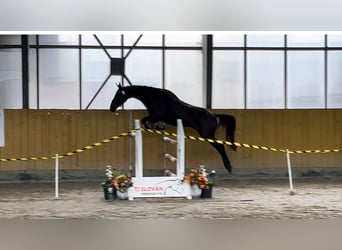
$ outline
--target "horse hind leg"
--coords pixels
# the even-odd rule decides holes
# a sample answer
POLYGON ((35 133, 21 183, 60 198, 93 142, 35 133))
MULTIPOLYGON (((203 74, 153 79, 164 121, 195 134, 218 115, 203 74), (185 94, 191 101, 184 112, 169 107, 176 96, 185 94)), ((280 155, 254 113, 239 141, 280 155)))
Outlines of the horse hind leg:
MULTIPOLYGON (((213 146, 220 155, 224 164, 225 167, 230 174, 232 171, 232 166, 230 161, 226 153, 224 145, 216 142, 210 142, 211 146, 213 146)), ((210 138, 215 139, 215 134, 216 128, 214 125, 212 128, 206 131, 202 129, 200 132, 200 135, 205 138, 210 138)))
POLYGON ((219 119, 219 125, 224 126, 226 131, 226 139, 232 143, 232 145, 230 146, 235 152, 237 148, 237 146, 233 143, 235 142, 235 138, 236 122, 235 117, 231 115, 225 114, 216 114, 216 118, 217 116, 219 119))
POLYGON ((232 171, 232 166, 230 161, 227 155, 223 144, 215 143, 209 143, 217 150, 221 157, 225 167, 230 174, 232 171))
MULTIPOLYGON (((236 122, 235 117, 230 115, 227 115, 228 119, 228 124, 226 128, 226 135, 230 140, 233 143, 235 142, 235 138, 236 122)), ((237 150, 237 146, 235 144, 232 144, 231 147, 235 152, 237 150)))

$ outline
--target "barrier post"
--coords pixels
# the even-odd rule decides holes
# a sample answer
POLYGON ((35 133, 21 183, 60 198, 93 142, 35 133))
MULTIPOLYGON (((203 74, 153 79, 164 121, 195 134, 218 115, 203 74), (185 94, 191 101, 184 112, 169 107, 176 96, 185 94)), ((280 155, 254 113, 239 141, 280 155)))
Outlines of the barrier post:
MULTIPOLYGON (((133 140, 132 136, 130 136, 129 143, 129 172, 132 173, 132 140, 133 140)), ((132 125, 133 121, 132 112, 130 109, 129 114, 129 129, 132 130, 133 124, 132 125)))
POLYGON ((288 149, 286 149, 286 153, 287 165, 288 171, 289 183, 290 191, 290 195, 294 195, 293 185, 292 178, 292 172, 291 167, 290 154, 288 149))
POLYGON ((55 198, 58 198, 59 196, 59 156, 60 155, 56 154, 55 159, 55 198))
POLYGON ((136 132, 135 139, 135 176, 139 178, 143 177, 143 155, 142 138, 142 134, 140 124, 140 122, 137 118, 135 121, 135 130, 136 128, 135 134, 136 132))
POLYGON ((181 119, 177 119, 177 173, 177 177, 182 178, 184 177, 185 168, 184 164, 185 160, 185 149, 184 130, 183 125, 181 119))

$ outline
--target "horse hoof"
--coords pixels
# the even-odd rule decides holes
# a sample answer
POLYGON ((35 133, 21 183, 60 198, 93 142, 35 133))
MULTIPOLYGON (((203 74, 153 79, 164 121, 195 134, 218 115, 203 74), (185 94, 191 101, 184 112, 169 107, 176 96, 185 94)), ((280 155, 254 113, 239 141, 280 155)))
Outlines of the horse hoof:
POLYGON ((156 126, 156 130, 161 131, 162 131, 166 130, 166 126, 162 124, 157 124, 156 126))
POLYGON ((152 123, 147 121, 147 122, 144 123, 145 128, 150 129, 155 129, 155 124, 152 123))

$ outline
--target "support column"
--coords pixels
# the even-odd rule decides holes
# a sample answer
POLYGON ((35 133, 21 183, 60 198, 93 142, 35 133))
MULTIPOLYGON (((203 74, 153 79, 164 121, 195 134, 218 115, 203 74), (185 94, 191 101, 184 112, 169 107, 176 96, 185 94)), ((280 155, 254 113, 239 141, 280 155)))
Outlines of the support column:
POLYGON ((29 48, 28 35, 21 35, 21 43, 22 49, 21 47, 22 55, 22 108, 24 109, 28 109, 29 107, 29 48))

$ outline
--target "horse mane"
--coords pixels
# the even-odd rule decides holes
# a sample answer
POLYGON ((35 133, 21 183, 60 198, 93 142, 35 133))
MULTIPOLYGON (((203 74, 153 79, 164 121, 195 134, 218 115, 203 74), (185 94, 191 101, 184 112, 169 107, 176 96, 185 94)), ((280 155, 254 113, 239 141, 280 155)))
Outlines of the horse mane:
POLYGON ((167 93, 178 99, 178 97, 172 92, 166 89, 158 88, 150 86, 142 85, 134 85, 130 86, 126 86, 121 88, 128 90, 127 89, 139 90, 142 91, 154 92, 162 92, 167 93))
POLYGON ((161 94, 163 94, 167 95, 173 99, 186 105, 191 105, 186 103, 177 97, 174 93, 169 90, 160 88, 142 85, 133 85, 131 86, 126 86, 121 88, 129 92, 130 94, 130 90, 137 91, 138 95, 141 96, 152 96, 157 95, 159 98, 161 94))

